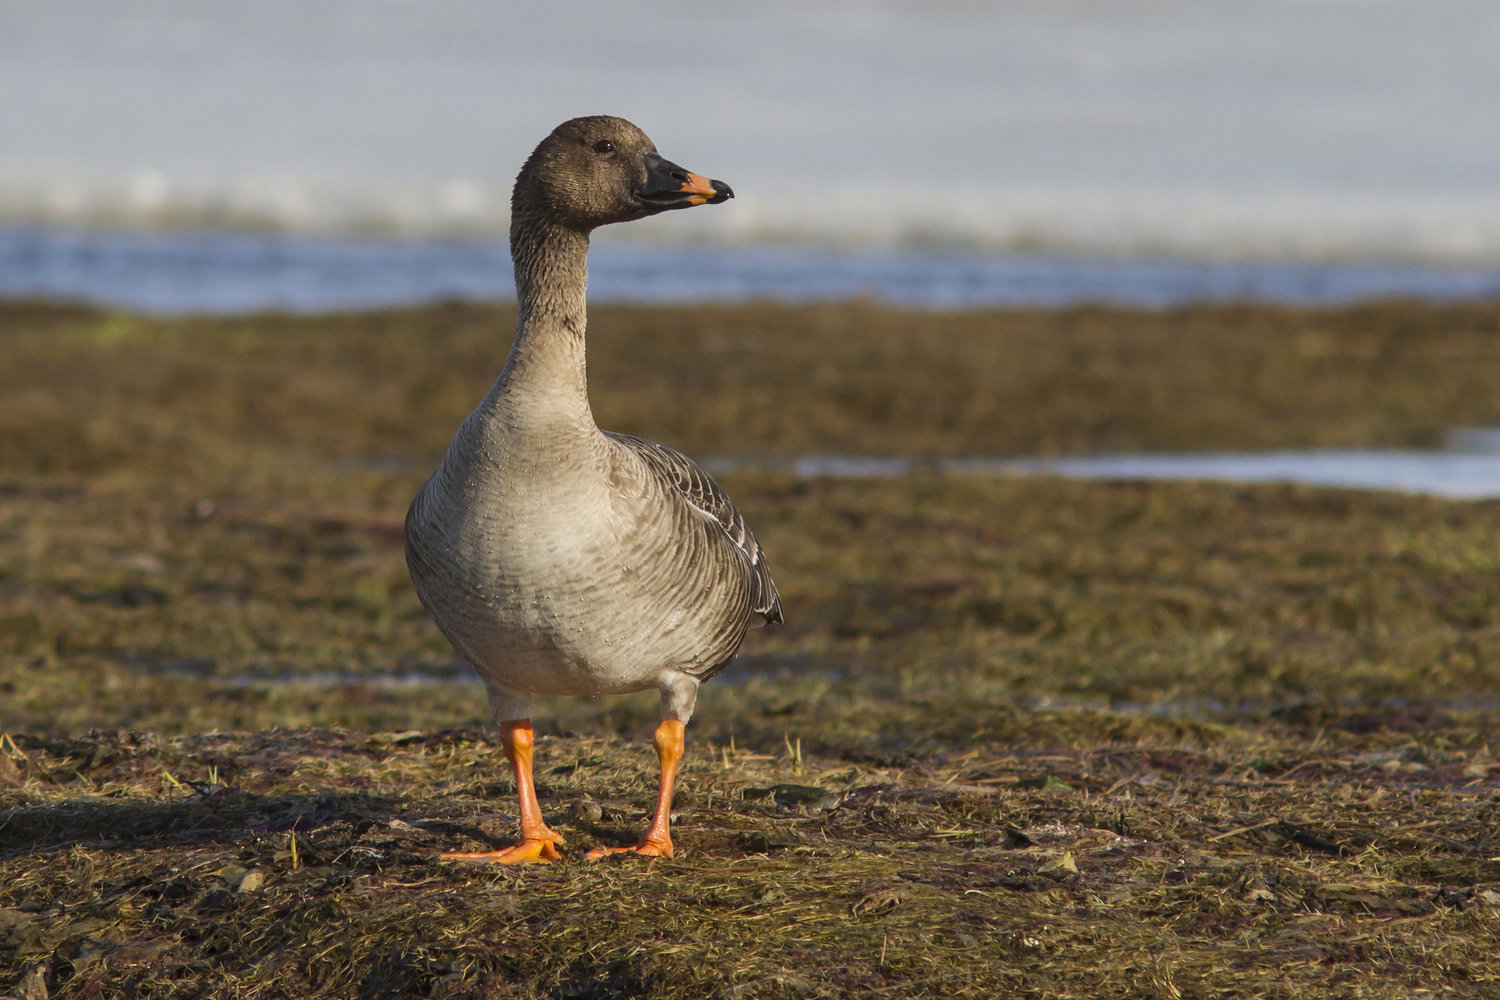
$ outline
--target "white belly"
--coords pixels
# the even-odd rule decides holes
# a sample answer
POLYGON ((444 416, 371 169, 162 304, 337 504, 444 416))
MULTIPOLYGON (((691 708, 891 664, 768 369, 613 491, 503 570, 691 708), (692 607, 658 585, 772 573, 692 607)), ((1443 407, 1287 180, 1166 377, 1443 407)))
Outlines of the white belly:
POLYGON ((522 496, 502 490, 487 503, 452 487, 439 471, 414 507, 408 545, 412 574, 419 596, 443 632, 488 683, 524 693, 566 695, 618 693, 660 686, 664 673, 699 674, 734 652, 717 639, 727 624, 700 619, 712 602, 694 598, 692 581, 673 579, 673 560, 662 555, 679 542, 653 519, 621 507, 617 485, 575 476, 555 494, 533 488, 522 496))

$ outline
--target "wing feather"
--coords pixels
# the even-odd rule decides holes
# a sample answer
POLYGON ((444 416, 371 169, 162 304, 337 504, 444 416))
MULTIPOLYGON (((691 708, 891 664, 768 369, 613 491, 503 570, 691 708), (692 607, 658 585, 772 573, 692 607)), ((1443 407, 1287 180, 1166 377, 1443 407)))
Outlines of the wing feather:
POLYGON ((769 622, 783 622, 781 602, 763 551, 742 516, 727 494, 701 466, 680 452, 640 437, 612 432, 604 433, 637 454, 662 481, 677 492, 689 505, 716 523, 732 543, 750 572, 751 610, 769 622))

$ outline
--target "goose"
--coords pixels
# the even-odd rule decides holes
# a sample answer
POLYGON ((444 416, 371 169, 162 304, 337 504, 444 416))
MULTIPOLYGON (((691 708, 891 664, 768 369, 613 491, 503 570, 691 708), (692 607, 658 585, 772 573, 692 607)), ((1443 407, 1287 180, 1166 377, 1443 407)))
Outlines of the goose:
POLYGON ((443 460, 413 499, 405 524, 405 555, 415 591, 440 630, 481 678, 515 778, 521 840, 504 850, 445 853, 447 859, 485 864, 557 861, 563 838, 544 821, 533 780, 533 697, 586 696, 660 689, 660 719, 653 740, 661 771, 654 816, 639 845, 590 850, 590 862, 614 854, 673 857, 669 809, 700 685, 731 663, 751 626, 782 622, 781 601, 760 546, 726 493, 698 464, 675 450, 632 435, 602 431, 594 421, 585 384, 586 257, 592 229, 732 198, 730 187, 664 160, 644 131, 622 118, 594 115, 561 123, 525 161, 513 189, 510 240, 518 305, 518 326, 507 361, 491 389, 458 429, 443 460))

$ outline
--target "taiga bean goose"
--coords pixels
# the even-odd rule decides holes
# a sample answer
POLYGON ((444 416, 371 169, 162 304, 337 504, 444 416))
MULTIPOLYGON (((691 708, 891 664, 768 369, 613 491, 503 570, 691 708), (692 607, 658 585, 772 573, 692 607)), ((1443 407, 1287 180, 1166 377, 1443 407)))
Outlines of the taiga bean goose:
POLYGON ((626 120, 602 116, 573 119, 557 127, 528 158, 514 186, 510 237, 519 310, 518 328, 507 362, 490 391, 459 428, 445 457, 410 505, 405 531, 407 563, 417 594, 441 630, 483 679, 518 786, 521 841, 506 850, 444 856, 483 864, 557 860, 562 839, 542 818, 532 774, 533 695, 596 695, 659 688, 662 718, 654 736, 662 774, 654 818, 638 846, 590 851, 590 861, 614 852, 672 856, 669 819, 674 780, 700 684, 733 660, 752 621, 780 622, 781 604, 763 553, 728 496, 696 463, 675 451, 639 438, 599 430, 590 411, 585 378, 586 253, 592 229, 680 208, 724 202, 733 196, 727 184, 693 174, 662 158, 644 132, 626 120))

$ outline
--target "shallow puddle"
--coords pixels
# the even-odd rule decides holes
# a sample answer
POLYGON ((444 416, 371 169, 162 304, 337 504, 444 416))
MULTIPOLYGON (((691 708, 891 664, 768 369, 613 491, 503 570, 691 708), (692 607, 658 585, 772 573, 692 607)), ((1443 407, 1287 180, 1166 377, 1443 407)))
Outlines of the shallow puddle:
POLYGON ((1393 491, 1469 500, 1500 498, 1500 429, 1466 428, 1449 432, 1447 449, 1441 451, 1341 449, 1282 450, 1261 452, 1133 453, 1047 457, 975 457, 819 455, 761 460, 730 458, 711 459, 703 463, 715 476, 744 471, 783 472, 801 478, 891 478, 925 472, 966 475, 1049 475, 1080 479, 1131 480, 1195 480, 1237 482, 1279 482, 1338 488, 1393 491))

